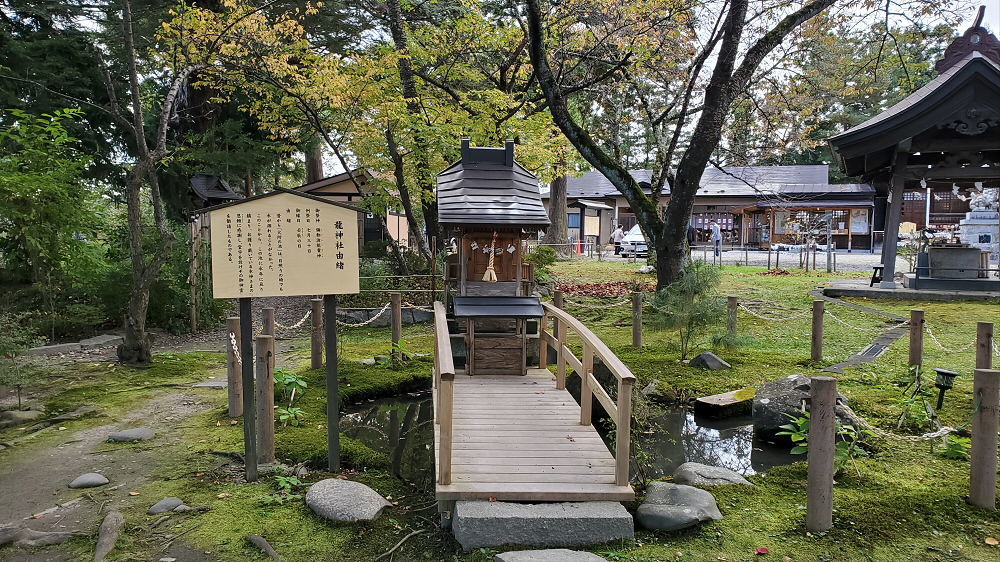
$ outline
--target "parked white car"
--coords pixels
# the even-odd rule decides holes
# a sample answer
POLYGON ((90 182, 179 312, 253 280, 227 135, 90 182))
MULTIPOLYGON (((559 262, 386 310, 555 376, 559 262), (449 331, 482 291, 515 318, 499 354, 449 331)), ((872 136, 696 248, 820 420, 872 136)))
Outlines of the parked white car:
POLYGON ((624 257, 641 256, 648 256, 648 247, 640 228, 639 225, 635 225, 628 231, 622 241, 621 250, 620 255, 624 257))

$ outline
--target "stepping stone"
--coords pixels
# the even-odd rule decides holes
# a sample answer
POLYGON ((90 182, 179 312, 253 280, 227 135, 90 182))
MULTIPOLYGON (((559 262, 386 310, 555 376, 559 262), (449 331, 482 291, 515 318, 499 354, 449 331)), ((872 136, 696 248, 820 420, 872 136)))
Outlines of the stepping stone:
POLYGON ((78 343, 65 343, 31 348, 25 351, 26 355, 38 356, 55 355, 63 354, 81 350, 81 345, 78 343))
POLYGON ((696 415, 717 419, 751 414, 753 402, 756 392, 756 388, 746 388, 738 390, 699 398, 694 403, 694 411, 696 415))
POLYGON ((646 496, 637 511, 637 520, 642 527, 652 530, 679 530, 695 526, 705 521, 723 519, 712 493, 694 487, 664 482, 652 482, 648 486, 646 496))
POLYGON ((692 462, 685 462, 676 469, 673 478, 675 483, 680 484, 700 486, 709 486, 733 484, 740 485, 754 485, 741 475, 728 469, 692 462))
POLYGON ((700 367, 715 371, 720 370, 731 369, 731 365, 714 354, 710 352, 703 352, 692 359, 689 363, 690 366, 700 367))
POLYGON ((163 513, 174 510, 184 504, 181 499, 174 497, 165 497, 150 508, 146 513, 150 515, 154 515, 163 513))
POLYGON ((116 432, 108 436, 108 441, 117 442, 133 442, 149 440, 155 437, 155 433, 152 429, 144 427, 139 427, 116 432))
POLYGON ((109 483, 109 481, 105 476, 98 473, 88 473, 80 475, 69 484, 69 488, 76 489, 80 489, 97 487, 105 485, 109 483))
POLYGON ((544 550, 535 550, 513 551, 495 555, 494 562, 608 562, 605 558, 589 552, 564 549, 546 549, 544 550))
POLYGON ((82 340, 79 343, 82 349, 89 349, 117 345, 123 342, 123 338, 120 336, 109 334, 104 334, 82 340))
POLYGON ((195 388, 226 389, 228 386, 228 380, 224 379, 219 380, 210 380, 197 383, 191 386, 195 388))
POLYGON ((306 495, 306 504, 319 516, 332 521, 350 521, 373 520, 377 518, 385 508, 391 505, 382 495, 365 485, 358 482, 333 478, 320 481, 311 486, 306 495))
POLYGON ((563 547, 587 545, 635 537, 632 516, 620 503, 605 501, 528 504, 480 501, 458 501, 453 512, 452 529, 454 535, 465 551, 486 547, 494 547, 508 544, 543 547, 563 547))

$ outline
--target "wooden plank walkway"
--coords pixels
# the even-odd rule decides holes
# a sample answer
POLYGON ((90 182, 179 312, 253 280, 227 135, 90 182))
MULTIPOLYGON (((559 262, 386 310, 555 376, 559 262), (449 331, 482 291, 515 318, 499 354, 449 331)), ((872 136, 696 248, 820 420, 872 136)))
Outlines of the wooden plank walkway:
MULTIPOLYGON (((631 486, 617 486, 615 479, 615 459, 593 426, 580 424, 580 407, 568 391, 556 389, 555 376, 546 369, 529 369, 527 376, 495 375, 467 376, 458 371, 454 378, 452 467, 451 484, 437 486, 437 500, 466 500, 495 498, 502 501, 627 501, 635 499, 631 486)), ((435 425, 435 457, 440 447, 439 428, 435 425)))

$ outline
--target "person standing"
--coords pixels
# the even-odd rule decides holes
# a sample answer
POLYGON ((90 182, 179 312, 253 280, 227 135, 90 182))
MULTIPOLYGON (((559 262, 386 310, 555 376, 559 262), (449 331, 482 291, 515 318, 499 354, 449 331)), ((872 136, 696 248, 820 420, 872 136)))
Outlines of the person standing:
POLYGON ((711 220, 710 223, 711 238, 714 246, 714 255, 717 257, 721 257, 721 247, 722 237, 721 230, 719 224, 715 220, 711 220))
POLYGON ((611 238, 614 245, 614 251, 616 256, 620 255, 622 242, 625 234, 621 225, 618 225, 616 229, 612 232, 611 238))

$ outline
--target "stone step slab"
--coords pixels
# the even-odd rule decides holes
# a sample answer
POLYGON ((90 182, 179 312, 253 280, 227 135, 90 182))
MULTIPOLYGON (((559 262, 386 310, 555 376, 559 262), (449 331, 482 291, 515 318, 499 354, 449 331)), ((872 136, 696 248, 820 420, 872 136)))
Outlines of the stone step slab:
POLYGON ((563 547, 591 545, 634 537, 634 526, 632 516, 619 502, 569 502, 536 504, 478 501, 457 501, 455 507, 452 520, 452 530, 456 539, 466 551, 478 548, 511 545, 547 547, 563 547))
POLYGON ((717 419, 747 415, 751 415, 753 400, 756 394, 756 388, 747 388, 699 398, 695 400, 694 409, 696 415, 717 419))
POLYGON ((564 549, 546 549, 542 550, 533 550, 513 551, 497 554, 494 558, 494 562, 608 562, 605 558, 589 552, 564 549))

